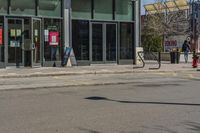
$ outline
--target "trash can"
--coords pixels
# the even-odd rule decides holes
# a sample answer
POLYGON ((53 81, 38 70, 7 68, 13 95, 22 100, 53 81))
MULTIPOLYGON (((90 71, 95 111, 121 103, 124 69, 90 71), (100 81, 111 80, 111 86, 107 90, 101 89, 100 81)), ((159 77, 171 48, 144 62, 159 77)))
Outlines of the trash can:
POLYGON ((180 62, 180 52, 176 52, 176 63, 179 64, 180 62))
POLYGON ((170 52, 171 65, 172 64, 179 64, 180 60, 180 52, 175 51, 177 52, 174 51, 172 52, 170 52))
POLYGON ((170 56, 171 64, 175 64, 176 63, 175 56, 175 52, 170 52, 170 56))

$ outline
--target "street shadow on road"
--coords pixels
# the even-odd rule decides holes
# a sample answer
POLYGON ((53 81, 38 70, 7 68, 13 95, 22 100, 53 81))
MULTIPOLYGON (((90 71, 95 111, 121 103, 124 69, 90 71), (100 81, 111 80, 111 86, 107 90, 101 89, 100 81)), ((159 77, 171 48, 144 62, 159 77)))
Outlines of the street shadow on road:
POLYGON ((181 103, 173 102, 175 103, 171 102, 152 102, 138 101, 127 101, 115 100, 104 97, 94 96, 90 97, 86 97, 85 99, 90 100, 95 100, 93 101, 97 100, 96 101, 100 100, 104 101, 102 100, 106 101, 110 101, 122 103, 131 104, 140 104, 155 105, 171 105, 186 106, 200 106, 200 104, 188 103, 181 103))
POLYGON ((101 133, 101 132, 89 129, 83 128, 79 128, 81 127, 77 128, 82 131, 84 131, 90 133, 101 133))
POLYGON ((186 121, 182 123, 187 126, 187 129, 190 130, 194 131, 198 133, 200 133, 200 123, 196 122, 195 122, 186 121))
POLYGON ((182 86, 179 84, 173 84, 167 83, 169 84, 147 84, 135 85, 138 87, 155 87, 153 88, 158 87, 171 86, 182 86))
POLYGON ((153 129, 157 131, 161 131, 163 133, 163 132, 168 133, 179 133, 167 127, 161 126, 157 126, 155 127, 151 128, 153 127, 143 127, 149 129, 153 129))

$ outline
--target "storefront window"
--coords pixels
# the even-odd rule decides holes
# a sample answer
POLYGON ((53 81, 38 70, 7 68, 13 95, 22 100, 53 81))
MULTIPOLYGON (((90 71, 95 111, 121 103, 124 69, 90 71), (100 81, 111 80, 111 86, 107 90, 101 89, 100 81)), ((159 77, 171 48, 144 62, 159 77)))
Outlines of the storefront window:
POLYGON ((120 59, 133 59, 133 50, 134 38, 133 40, 134 36, 133 38, 134 33, 133 24, 131 23, 121 23, 120 26, 120 41, 121 39, 120 44, 120 59))
POLYGON ((72 45, 74 49, 75 55, 78 61, 79 60, 89 60, 89 23, 88 21, 74 20, 72 24, 73 28, 72 26, 72 45))
POLYGON ((80 18, 87 19, 91 19, 91 0, 72 0, 72 18, 80 18))
POLYGON ((61 20, 57 19, 45 19, 44 22, 44 55, 45 61, 61 61, 62 44, 61 43, 61 20))
POLYGON ((94 14, 94 19, 108 20, 112 20, 113 18, 113 10, 112 1, 114 0, 94 0, 94 11, 95 9, 94 14))
POLYGON ((35 15, 35 11, 36 7, 35 4, 35 0, 11 0, 11 14, 26 15, 35 15), (29 4, 26 4, 27 3, 29 4))
POLYGON ((39 15, 42 16, 50 16, 57 17, 61 17, 61 11, 62 9, 61 4, 61 0, 39 0, 39 15))
POLYGON ((7 13, 7 8, 8 10, 7 5, 7 0, 0 0, 0 14, 4 14, 7 13))
POLYGON ((132 0, 116 0, 116 10, 115 19, 117 20, 132 21, 132 8, 133 8, 132 4, 132 0))

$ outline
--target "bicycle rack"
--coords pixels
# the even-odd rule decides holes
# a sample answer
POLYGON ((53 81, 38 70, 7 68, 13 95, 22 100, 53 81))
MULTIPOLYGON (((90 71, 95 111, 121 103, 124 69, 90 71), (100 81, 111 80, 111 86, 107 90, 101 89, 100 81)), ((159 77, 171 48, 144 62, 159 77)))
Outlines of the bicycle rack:
POLYGON ((143 54, 144 56, 144 52, 142 51, 140 51, 136 54, 138 54, 138 56, 142 62, 142 66, 138 66, 132 68, 134 69, 141 68, 143 68, 145 67, 145 63, 142 57, 143 54))
POLYGON ((148 69, 150 70, 154 70, 162 68, 161 67, 161 54, 162 53, 158 52, 158 56, 157 56, 152 52, 143 52, 141 51, 137 53, 139 58, 142 62, 142 66, 137 66, 132 68, 135 69, 140 68, 144 68, 146 64, 145 61, 145 57, 147 60, 147 56, 148 57, 152 58, 149 60, 156 60, 157 64, 158 62, 158 67, 152 67, 148 69), (144 55, 144 58, 141 56, 144 55))

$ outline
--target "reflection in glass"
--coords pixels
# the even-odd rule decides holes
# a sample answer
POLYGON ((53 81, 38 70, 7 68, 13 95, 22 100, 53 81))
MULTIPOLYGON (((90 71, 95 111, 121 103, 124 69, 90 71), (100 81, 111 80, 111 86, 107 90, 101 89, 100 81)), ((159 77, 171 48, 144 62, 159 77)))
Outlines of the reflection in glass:
POLYGON ((0 62, 4 62, 4 56, 5 58, 4 53, 4 49, 5 43, 4 45, 4 41, 3 37, 4 39, 3 34, 4 30, 3 25, 4 27, 4 20, 3 22, 4 18, 2 17, 0 17, 0 29, 1 35, 0 48, 0 62))
POLYGON ((41 28, 40 26, 41 24, 40 20, 33 20, 33 40, 34 46, 33 55, 33 59, 34 63, 40 63, 40 54, 41 50, 40 52, 41 46, 40 38, 41 34, 40 36, 41 32, 40 34, 41 28))
POLYGON ((22 20, 9 19, 8 22, 8 43, 9 41, 8 46, 8 63, 22 63, 22 33, 21 35, 22 31, 22 24, 23 26, 22 20))
POLYGON ((35 8, 36 10, 35 4, 35 0, 11 0, 11 14, 15 14, 26 15, 35 15, 35 8), (29 4, 26 4, 27 3, 29 4))
POLYGON ((0 14, 8 13, 7 12, 7 8, 8 10, 7 5, 7 1, 9 0, 0 0, 0 14))
POLYGON ((116 61, 116 24, 107 24, 106 27, 106 60, 109 61, 116 61))
POLYGON ((120 44, 120 59, 133 59, 133 37, 134 39, 133 35, 134 31, 133 33, 134 28, 133 30, 133 24, 131 23, 121 23, 120 26, 120 37, 121 35, 120 41, 121 39, 120 44))
POLYGON ((78 18, 91 19, 91 0, 72 0, 72 18, 78 18))
POLYGON ((118 20, 132 21, 132 0, 116 0, 116 10, 115 19, 118 20))
POLYGON ((112 3, 113 0, 94 0, 94 11, 95 9, 94 15, 94 19, 101 19, 108 20, 112 20, 113 16, 112 3))
POLYGON ((89 60, 89 21, 73 20, 72 27, 73 25, 72 30, 72 47, 73 45, 75 55, 77 60, 89 60))
POLYGON ((103 61, 103 29, 102 24, 92 24, 92 61, 103 61))
POLYGON ((62 11, 61 4, 61 0, 39 0, 39 15, 42 16, 48 16, 61 17, 61 9, 62 11))
POLYGON ((61 53, 62 49, 61 38, 61 30, 62 26, 60 25, 62 25, 61 20, 57 19, 44 19, 44 30, 45 28, 44 33, 45 31, 44 40, 44 55, 45 61, 61 61, 61 53), (52 32, 58 32, 59 34, 58 40, 59 39, 58 45, 57 45, 54 46, 50 45, 49 40, 49 33, 52 32))

